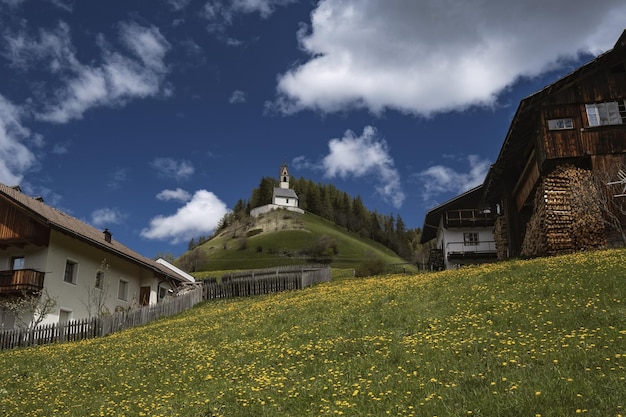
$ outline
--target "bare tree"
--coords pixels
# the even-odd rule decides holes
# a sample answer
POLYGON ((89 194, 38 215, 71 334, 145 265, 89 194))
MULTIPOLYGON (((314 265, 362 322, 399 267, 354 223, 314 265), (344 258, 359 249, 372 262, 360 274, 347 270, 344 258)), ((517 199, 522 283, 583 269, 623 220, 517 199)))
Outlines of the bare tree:
POLYGON ((87 300, 81 301, 87 310, 89 318, 94 316, 101 317, 110 314, 110 312, 106 306, 106 299, 109 291, 110 283, 110 279, 108 275, 109 265, 105 259, 103 259, 97 272, 96 276, 96 280, 93 286, 89 285, 86 285, 87 300))
POLYGON ((57 305, 56 299, 51 297, 46 288, 36 293, 29 293, 23 292, 21 296, 16 296, 0 300, 0 309, 10 313, 14 316, 17 326, 21 328, 36 328, 57 305))

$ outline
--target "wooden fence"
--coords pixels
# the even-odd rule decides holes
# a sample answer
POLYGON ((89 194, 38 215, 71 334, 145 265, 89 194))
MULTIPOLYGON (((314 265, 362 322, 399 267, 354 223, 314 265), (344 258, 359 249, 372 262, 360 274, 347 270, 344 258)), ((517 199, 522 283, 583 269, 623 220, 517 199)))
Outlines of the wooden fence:
POLYGON ((0 350, 69 341, 75 341, 104 336, 122 330, 149 323, 158 319, 176 314, 191 308, 202 300, 203 288, 200 286, 175 297, 168 298, 157 304, 115 313, 108 316, 87 318, 80 320, 73 320, 66 323, 57 323, 42 325, 32 329, 19 329, 0 331, 0 350))
POLYGON ((188 309, 203 300, 220 299, 258 295, 305 288, 317 283, 331 281, 331 269, 327 266, 286 266, 224 275, 220 280, 213 278, 190 285, 192 289, 175 297, 168 298, 157 304, 115 313, 108 316, 74 320, 67 323, 56 323, 39 326, 33 329, 19 329, 0 331, 0 350, 69 341, 75 341, 104 336, 122 330, 149 323, 158 319, 179 313, 188 309))
POLYGON ((274 268, 262 269, 224 275, 221 279, 211 278, 203 281, 204 292, 203 299, 221 299, 266 294, 290 290, 302 289, 317 283, 331 281, 331 270, 329 266, 284 266, 274 268))

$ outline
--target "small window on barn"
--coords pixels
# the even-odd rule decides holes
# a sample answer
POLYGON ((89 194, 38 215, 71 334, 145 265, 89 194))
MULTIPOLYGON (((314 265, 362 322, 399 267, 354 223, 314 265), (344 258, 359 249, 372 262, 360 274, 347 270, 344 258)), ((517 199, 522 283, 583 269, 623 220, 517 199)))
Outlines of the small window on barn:
POLYGON ((603 103, 587 104, 585 105, 590 128, 591 127, 609 125, 616 125, 626 123, 626 108, 624 100, 608 102, 603 103))
POLYGON ((467 232, 463 234, 464 236, 464 246, 476 246, 479 244, 478 233, 474 232, 467 232))
POLYGON ((548 120, 549 131, 550 130, 558 130, 573 129, 573 122, 571 118, 564 118, 562 119, 554 119, 548 120))

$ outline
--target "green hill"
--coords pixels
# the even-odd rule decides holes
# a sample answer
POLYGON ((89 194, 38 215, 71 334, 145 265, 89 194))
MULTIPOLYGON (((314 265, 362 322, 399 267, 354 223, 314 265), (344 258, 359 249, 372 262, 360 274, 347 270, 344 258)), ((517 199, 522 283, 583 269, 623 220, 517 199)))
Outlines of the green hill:
POLYGON ((354 269, 367 260, 378 259, 386 265, 388 271, 400 271, 417 272, 415 267, 381 244, 362 237, 318 216, 308 213, 302 215, 284 210, 275 210, 257 218, 247 218, 243 221, 236 221, 219 232, 216 236, 179 258, 178 262, 186 269, 195 270, 194 275, 200 277, 220 271, 264 268, 276 266, 323 262, 330 263, 333 268, 344 269, 354 269), (198 258, 202 260, 192 267, 187 263, 198 258))
POLYGON ((402 274, 374 278, 335 280, 303 290, 250 298, 208 302, 177 316, 99 339, 0 352, 0 413, 4 416, 310 416, 331 415, 360 416, 531 416, 554 417, 579 415, 598 416, 624 416, 626 403, 626 250, 613 250, 526 261, 512 261, 457 270, 409 276, 402 274))

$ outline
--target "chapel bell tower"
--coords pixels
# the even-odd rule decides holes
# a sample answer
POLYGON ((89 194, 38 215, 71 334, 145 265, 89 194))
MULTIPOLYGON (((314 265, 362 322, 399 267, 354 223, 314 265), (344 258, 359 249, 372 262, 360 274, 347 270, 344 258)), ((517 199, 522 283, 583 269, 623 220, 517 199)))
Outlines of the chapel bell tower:
POLYGON ((280 188, 285 189, 289 189, 289 176, 288 169, 286 163, 283 163, 280 170, 279 183, 280 188))

